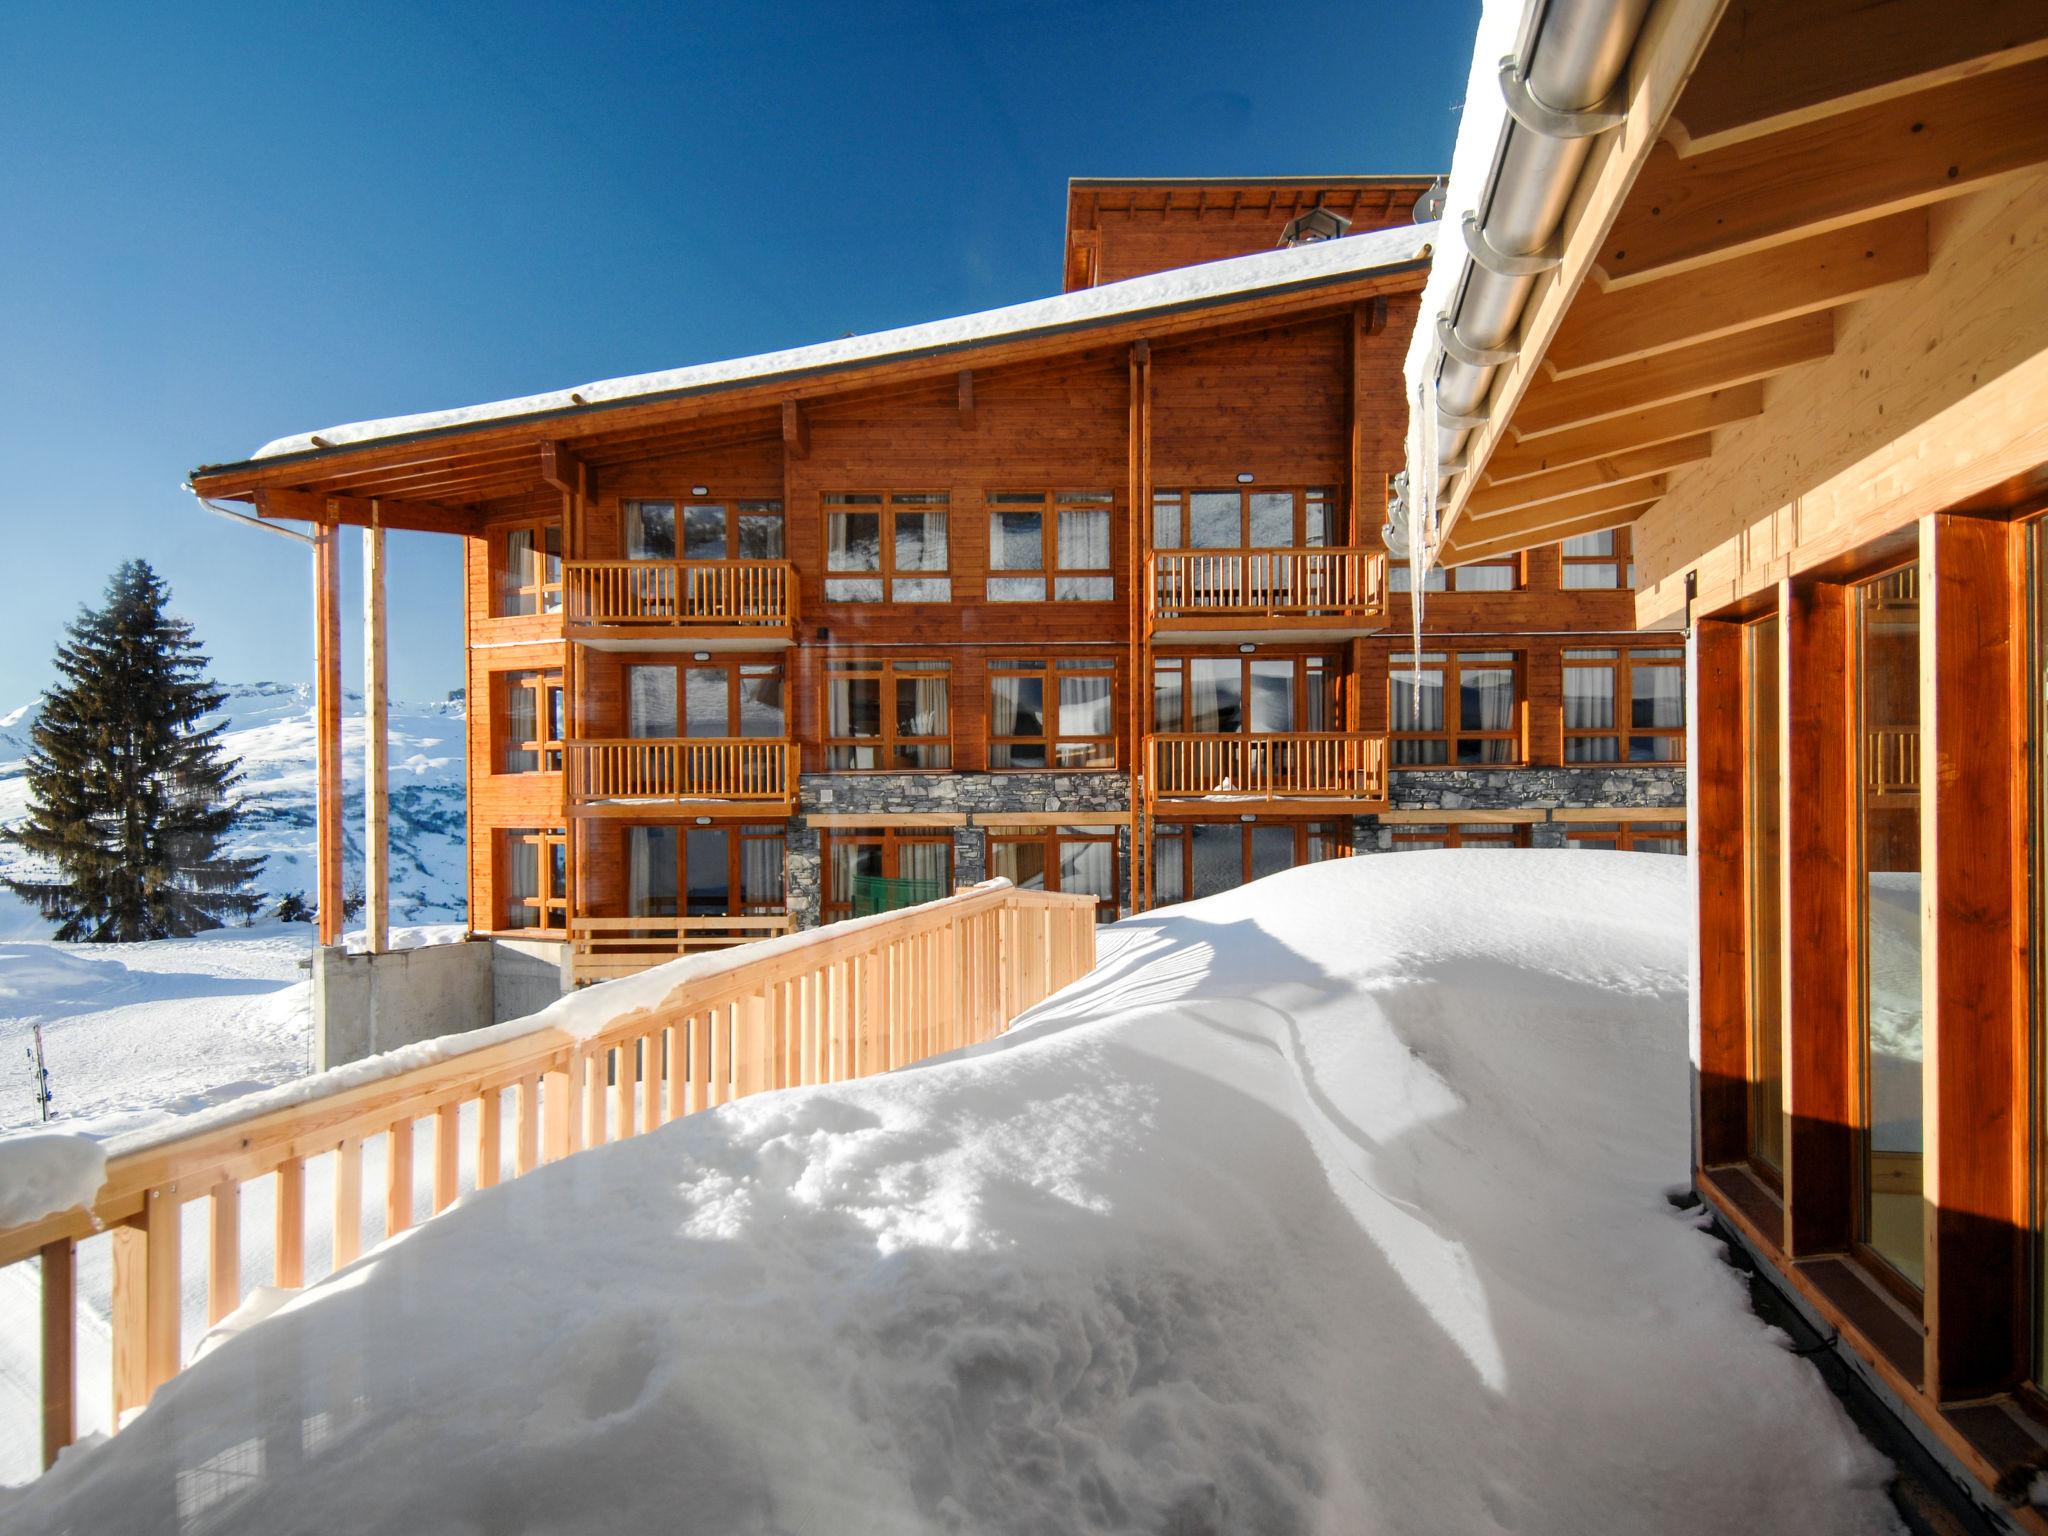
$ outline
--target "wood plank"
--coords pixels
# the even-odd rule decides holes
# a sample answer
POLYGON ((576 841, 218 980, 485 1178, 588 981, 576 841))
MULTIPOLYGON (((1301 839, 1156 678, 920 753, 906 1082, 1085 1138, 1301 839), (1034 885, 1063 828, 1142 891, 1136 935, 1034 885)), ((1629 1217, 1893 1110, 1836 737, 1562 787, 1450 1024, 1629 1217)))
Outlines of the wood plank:
POLYGON ((387 600, 385 574, 385 530, 379 525, 363 530, 364 708, 365 901, 364 906, 365 949, 374 956, 388 949, 390 854, 389 829, 389 716, 387 600))
POLYGON ((76 1244, 68 1237, 43 1245, 39 1264, 41 1335, 42 1443, 43 1467, 53 1466, 60 1452, 76 1439, 76 1244))
POLYGON ((867 827, 953 827, 966 825, 966 814, 958 812, 925 812, 921 813, 828 813, 808 815, 804 819, 806 825, 814 828, 867 827))
POLYGON ((1558 515, 1553 506, 1536 508, 1492 526, 1460 526, 1459 537, 1448 542, 1440 553, 1440 563, 1449 566, 1516 552, 1541 544, 1551 544, 1588 533, 1629 526, 1666 491, 1662 477, 1616 487, 1604 498, 1592 498, 1571 515, 1558 515))
POLYGON ((1584 427, 1532 439, 1529 443, 1504 446, 1489 460, 1482 484, 1494 487, 1702 434, 1755 417, 1763 411, 1763 382, 1754 381, 1630 413, 1584 427))
POLYGON ((517 1086, 514 1128, 514 1175, 519 1176, 532 1171, 540 1162, 540 1127, 542 1119, 540 1101, 542 1082, 539 1077, 527 1076, 517 1086))
POLYGON ((342 712, 339 531, 330 523, 314 526, 315 642, 315 895, 317 943, 330 946, 339 942, 344 925, 342 712))
POLYGON ((2028 742, 2031 668, 2025 658, 2027 617, 2024 603, 2025 529, 2002 520, 1934 514, 1920 522, 1921 824, 1925 906, 1932 930, 1923 941, 1925 1196, 1930 1212, 1926 1274, 1926 1382, 1937 1401, 1977 1399, 2008 1391, 2028 1377, 2031 1305, 2015 1305, 2030 1285, 2030 1156, 2026 1131, 2032 1098, 2027 937, 2028 742))
POLYGON ((809 422, 804 406, 799 400, 785 399, 781 407, 783 448, 788 457, 805 458, 809 451, 809 422))
POLYGON ((493 1089, 484 1091, 479 1102, 476 1121, 475 1186, 480 1189, 494 1186, 501 1181, 503 1164, 503 1136, 502 1127, 504 1090, 493 1089))
POLYGON ((332 1268, 337 1272, 360 1256, 362 1249, 362 1143, 360 1137, 343 1137, 335 1148, 332 1175, 332 1268))
POLYGON ((1687 156, 1704 153, 1971 76, 2048 53, 2048 12, 2034 0, 1975 0, 1962 7, 1942 0, 1734 0, 1687 84, 1670 123, 1673 142, 1687 156))
POLYGON ((2048 57, 1684 158, 1668 143, 1651 156, 1602 248, 1600 265, 1610 288, 1691 269, 1897 211, 1962 195, 1992 180, 2048 161, 2048 116, 2039 106, 2048 93, 2048 57))
POLYGON ((1579 494, 1592 494, 1628 482, 1647 480, 1711 455, 1712 435, 1700 434, 1656 446, 1633 450, 1543 474, 1527 477, 1500 487, 1483 487, 1473 494, 1466 511, 1474 529, 1484 532, 1492 520, 1505 514, 1545 504, 1560 504, 1579 494))
POLYGON ((148 1239, 140 1224, 124 1223, 111 1232, 111 1317, 112 1408, 116 1429, 127 1412, 145 1406, 150 1394, 148 1371, 148 1239))
POLYGON ((1928 265, 1927 210, 1914 208, 1869 222, 1851 225, 1691 271, 1624 288, 1583 292, 1545 357, 1545 368, 1553 378, 1567 378, 1841 305, 1895 283, 1925 275, 1928 265))
POLYGON ((408 1116, 392 1124, 387 1133, 385 1212, 385 1231, 387 1237, 406 1230, 413 1224, 416 1186, 415 1165, 416 1123, 408 1116))
POLYGON ((1696 723, 1688 744, 1688 774, 1695 795, 1696 915, 1700 956, 1696 983, 1700 1024, 1695 1123, 1695 1168, 1744 1161, 1749 1151, 1750 1054, 1747 1009, 1748 944, 1744 896, 1744 804, 1742 627, 1734 623, 1703 621, 1696 628, 1693 675, 1695 701, 1687 716, 1696 723))
POLYGON ((1856 1127, 1860 1122, 1855 1083, 1855 950, 1851 897, 1854 846, 1849 653, 1850 592, 1838 583, 1784 584, 1779 587, 1781 728, 1780 733, 1780 912, 1789 915, 1782 942, 1782 1017, 1786 1020, 1785 1103, 1788 1126, 1785 1149, 1786 1249, 1795 1260, 1847 1251, 1854 1235, 1856 1127))
POLYGON ((1647 407, 1769 377, 1830 355, 1834 344, 1834 316, 1827 311, 1800 316, 1569 379, 1550 381, 1532 389, 1511 423, 1517 442, 1526 443, 1541 436, 1637 412, 1647 407))
POLYGON ((1436 825, 1518 825, 1543 823, 1554 813, 1544 808, 1523 808, 1503 810, 1462 810, 1430 808, 1389 810, 1378 812, 1374 820, 1385 826, 1436 825))
POLYGON ((241 1296, 240 1184, 223 1180, 209 1191, 208 1326, 217 1324, 240 1305, 241 1296))
POLYGON ((433 1124, 434 1135, 433 1210, 438 1213, 448 1208, 459 1195, 460 1122, 458 1103, 442 1104, 435 1113, 433 1124))
POLYGON ((379 526, 406 530, 464 535, 480 531, 480 518, 473 508, 399 499, 381 500, 342 494, 323 494, 272 484, 253 493, 258 515, 274 519, 364 527, 379 526))
POLYGON ((182 1206, 171 1189, 153 1191, 145 1207, 145 1292, 144 1309, 145 1391, 150 1397, 181 1368, 182 1280, 182 1206))
POLYGON ((273 1283, 282 1289, 297 1289, 304 1284, 304 1212, 305 1185, 303 1160, 295 1155, 281 1160, 275 1170, 273 1253, 273 1283))

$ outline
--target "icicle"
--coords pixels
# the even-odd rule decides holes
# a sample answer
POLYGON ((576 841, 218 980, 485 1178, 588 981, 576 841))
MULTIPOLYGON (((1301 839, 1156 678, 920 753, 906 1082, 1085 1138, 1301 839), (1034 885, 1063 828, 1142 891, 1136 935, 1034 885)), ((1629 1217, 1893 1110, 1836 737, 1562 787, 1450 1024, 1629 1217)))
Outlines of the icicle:
POLYGON ((1439 453, 1436 380, 1432 369, 1418 382, 1411 408, 1409 454, 1410 471, 1406 502, 1408 559, 1410 570, 1412 662, 1412 686, 1420 689, 1422 642, 1427 567, 1436 542, 1439 453))

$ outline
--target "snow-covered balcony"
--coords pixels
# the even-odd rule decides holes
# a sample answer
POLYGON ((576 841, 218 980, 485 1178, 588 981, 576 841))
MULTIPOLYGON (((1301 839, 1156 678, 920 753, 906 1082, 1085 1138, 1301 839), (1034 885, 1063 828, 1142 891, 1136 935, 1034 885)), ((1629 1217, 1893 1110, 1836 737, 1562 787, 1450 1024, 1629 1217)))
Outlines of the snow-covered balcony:
POLYGON ((799 603, 799 584, 795 566, 787 560, 572 560, 565 563, 565 629, 570 638, 598 649, 642 651, 698 649, 714 651, 773 650, 792 644, 799 603))
POLYGON ((1157 808, 1177 814, 1256 812, 1263 804, 1298 814, 1364 814, 1386 807, 1388 796, 1386 738, 1353 732, 1246 732, 1184 733, 1158 733, 1146 737, 1146 794, 1157 808))
POLYGON ((1164 642, 1223 642, 1269 640, 1343 640, 1381 628, 1386 606, 1385 554, 1367 548, 1315 548, 1200 549, 1158 550, 1147 559, 1147 623, 1153 639, 1164 642))

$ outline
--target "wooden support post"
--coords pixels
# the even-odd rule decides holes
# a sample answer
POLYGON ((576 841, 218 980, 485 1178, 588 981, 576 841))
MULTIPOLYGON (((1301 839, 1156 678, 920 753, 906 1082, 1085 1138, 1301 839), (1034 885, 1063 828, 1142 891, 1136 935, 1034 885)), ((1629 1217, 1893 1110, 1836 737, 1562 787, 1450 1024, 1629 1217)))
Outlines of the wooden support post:
POLYGON ((230 1180, 222 1180, 209 1193, 210 1246, 208 1276, 208 1325, 217 1324, 239 1306, 241 1297, 240 1185, 230 1180))
POLYGON ((42 1384, 42 1444, 44 1468, 53 1465, 61 1451, 76 1439, 76 1353, 75 1342, 76 1278, 75 1245, 68 1237, 44 1245, 40 1253, 42 1384))
POLYGON ((1784 1064, 1788 1132, 1785 1151, 1786 1242, 1792 1258, 1845 1252, 1854 1236, 1856 1123, 1854 1042, 1855 952, 1851 918, 1854 794, 1848 654, 1851 593, 1836 583, 1780 584, 1780 788, 1783 1015, 1790 1048, 1784 1064))
POLYGON ((369 526, 363 532, 365 767, 365 911, 366 951, 381 954, 388 948, 389 854, 388 755, 388 669, 385 570, 385 532, 381 526, 369 526))
POLYGON ((148 1190, 144 1211, 146 1236, 145 1269, 145 1397, 150 1396, 177 1373, 181 1365, 182 1275, 181 1235, 182 1207, 171 1187, 148 1190))
POLYGON ((553 1162, 569 1155, 575 1144, 575 1123, 576 1085, 572 1067, 548 1070, 542 1077, 541 1132, 540 1155, 544 1161, 553 1162))
POLYGON ((439 1106, 434 1119, 433 1207, 437 1214, 454 1202, 459 1193, 460 1125, 458 1104, 452 1102, 439 1106))
POLYGON ((782 403, 782 436, 786 457, 805 458, 809 452, 809 425, 808 418, 802 403, 794 400, 787 400, 782 403))
POLYGON ((1353 307, 1349 352, 1349 528, 1340 538, 1337 530, 1328 530, 1331 542, 1366 546, 1370 531, 1377 527, 1382 509, 1367 503, 1368 490, 1377 494, 1382 483, 1373 458, 1374 443, 1368 428, 1367 414, 1374 402, 1385 398, 1377 383, 1378 375, 1371 367, 1372 339, 1384 333, 1388 319, 1388 298, 1380 294, 1353 307))
MULTIPOLYGON (((1128 540, 1131 628, 1127 707, 1128 711, 1127 770, 1136 849, 1138 827, 1149 826, 1149 808, 1145 802, 1144 755, 1151 691, 1149 638, 1151 522, 1150 446, 1151 390, 1151 359, 1148 341, 1134 342, 1129 353, 1128 496, 1129 503, 1128 540)), ((1149 907, 1150 890, 1146 862, 1134 856, 1130 873, 1132 910, 1140 913, 1149 907)))
POLYGON ((1743 628, 1736 623, 1704 621, 1695 628, 1695 719, 1713 722, 1713 728, 1694 732, 1692 771, 1697 807, 1697 920, 1699 932, 1698 996, 1700 1017, 1695 1160, 1701 1169, 1742 1160, 1748 1155, 1749 1051, 1745 882, 1744 765, 1743 628))
POLYGON ((2003 521, 1936 513, 1920 522, 1921 816, 1923 887, 1923 1041, 1927 1221, 1925 1381, 1938 1402, 1982 1398, 2009 1391, 2028 1377, 2031 1304, 2018 1304, 2030 1281, 2030 1005, 2026 957, 2029 708, 2033 695, 2026 652, 2022 529, 2003 521))
POLYGON ((304 1216, 305 1184, 303 1159, 291 1157, 280 1163, 276 1170, 273 1249, 273 1283, 280 1288, 295 1289, 304 1285, 304 1216))
POLYGON ((529 1076, 518 1083, 514 1130, 514 1171, 516 1176, 531 1172, 540 1163, 541 1096, 542 1082, 540 1078, 529 1076))
POLYGON ((112 1232, 111 1325, 112 1406, 115 1429, 128 1411, 143 1407, 149 1396, 147 1364, 147 1258, 148 1238, 138 1219, 115 1227, 112 1232))
POLYGON ((502 1167, 502 1131, 503 1089, 492 1088, 485 1090, 478 1101, 475 1158, 475 1187, 480 1190, 500 1183, 502 1167))
POLYGON ((387 1237, 403 1231, 412 1225, 414 1209, 415 1169, 414 1143, 415 1139, 415 1121, 409 1116, 393 1124, 388 1132, 385 1228, 387 1237))
POLYGON ((339 943, 343 925, 343 791, 341 722, 342 704, 340 623, 339 530, 333 523, 314 526, 315 646, 314 671, 316 926, 319 945, 339 943))
POLYGON ((360 1138, 350 1137, 339 1142, 334 1155, 332 1194, 333 1233, 332 1238, 332 1269, 338 1271, 360 1256, 362 1243, 362 1146, 360 1138))

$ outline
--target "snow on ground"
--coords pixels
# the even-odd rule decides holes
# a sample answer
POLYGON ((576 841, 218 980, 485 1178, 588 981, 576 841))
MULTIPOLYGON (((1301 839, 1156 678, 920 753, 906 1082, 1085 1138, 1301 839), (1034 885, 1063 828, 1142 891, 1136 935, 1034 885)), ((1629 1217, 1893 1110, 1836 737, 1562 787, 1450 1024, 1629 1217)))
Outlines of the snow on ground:
POLYGON ((0 1507, 9 1530, 560 1532, 1023 1531, 1688 1533, 1893 1531, 1883 1460, 1856 1437, 1818 1377, 1747 1309, 1745 1285, 1713 1241, 1663 1199, 1687 1174, 1686 863, 1627 853, 1460 850, 1332 861, 1120 925, 1117 953, 998 1042, 875 1080, 757 1097, 555 1165, 460 1203, 219 1344, 112 1443, 82 1448, 0 1507))

